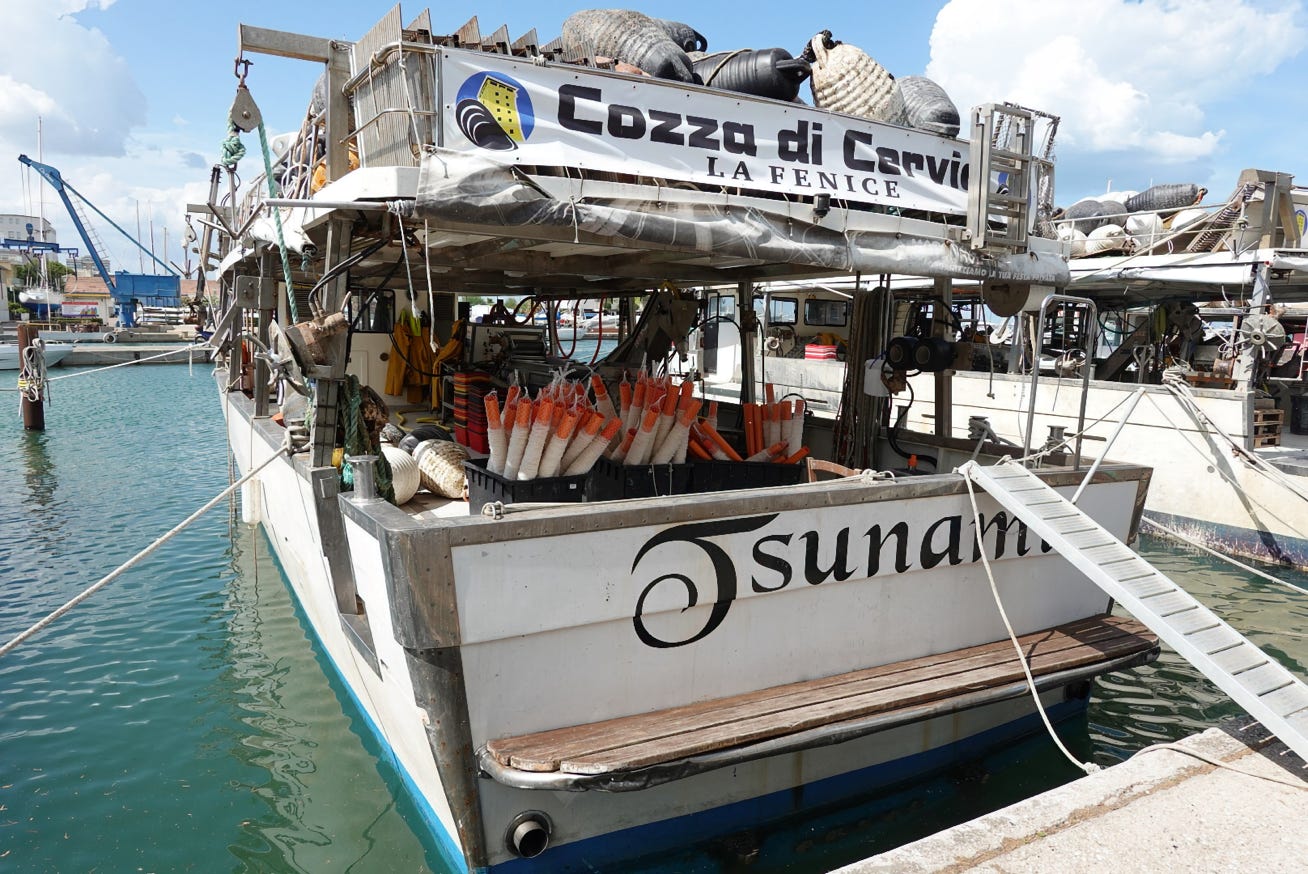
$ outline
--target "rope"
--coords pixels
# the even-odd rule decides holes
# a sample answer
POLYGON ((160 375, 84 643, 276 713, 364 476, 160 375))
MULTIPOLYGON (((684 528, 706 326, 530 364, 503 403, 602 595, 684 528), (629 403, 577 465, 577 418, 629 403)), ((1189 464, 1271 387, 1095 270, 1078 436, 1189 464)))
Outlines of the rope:
POLYGON ((207 342, 200 342, 178 349, 174 349, 144 358, 86 370, 82 370, 50 378, 50 382, 89 375, 122 367, 146 363, 183 352, 210 348, 207 342))
POLYGON ((1302 499, 1308 502, 1308 494, 1302 491, 1274 467, 1254 453, 1249 452, 1236 440, 1219 428, 1198 406, 1188 385, 1184 383, 1182 373, 1168 369, 1163 375, 1163 385, 1181 404, 1190 413, 1214 433, 1224 439, 1234 452, 1249 462, 1255 469, 1302 499))
POLYGON ((41 402, 48 392, 47 368, 44 355, 44 341, 38 339, 22 350, 18 390, 22 396, 19 401, 26 400, 32 403, 41 402))
POLYGON ((223 140, 220 146, 220 163, 230 171, 234 171, 238 163, 246 155, 246 149, 240 139, 239 130, 234 125, 229 127, 229 136, 223 140))
MULTIPOLYGON (((981 557, 995 603, 1016 652, 1037 710, 1047 731, 1061 753, 1074 765, 1086 774, 1091 774, 1101 770, 1099 766, 1090 762, 1083 763, 1077 760, 1065 746, 1053 728, 1041 701, 1025 655, 1005 611, 985 548, 983 543, 980 551, 981 557)), ((983 527, 971 478, 964 474, 977 532, 983 531, 983 527)))
MULTIPOLYGON (((343 384, 345 429, 344 446, 346 456, 376 455, 375 478, 377 493, 391 503, 395 503, 395 495, 390 465, 369 431, 361 414, 362 394, 358 377, 349 374, 343 384)), ((341 483, 352 490, 354 486, 353 469, 347 461, 342 464, 341 483)))
POLYGON ((57 609, 0 647, 0 657, 5 656, 25 641, 67 613, 144 559, 211 509, 239 487, 250 480, 286 452, 288 448, 285 444, 270 457, 239 480, 229 486, 175 527, 135 555, 122 565, 89 587, 57 609))
MULTIPOLYGON (((299 322, 287 248, 285 242, 280 208, 272 208, 272 212, 277 236, 278 247, 283 271, 290 315, 292 324, 299 322)), ((269 196, 273 198, 278 197, 278 188, 273 172, 271 155, 264 122, 260 120, 258 129, 269 196)))
POLYGON ((1229 563, 1239 568, 1269 581, 1286 587, 1298 592, 1308 594, 1308 589, 1278 578, 1240 561, 1231 556, 1215 551, 1201 543, 1155 521, 1142 516, 1142 521, 1172 537, 1229 563))
POLYGON ((1264 775, 1240 768, 1185 747, 1175 743, 1159 743, 1148 746, 1136 752, 1135 757, 1153 751, 1167 750, 1190 756, 1213 766, 1246 776, 1301 790, 1308 790, 1308 783, 1280 778, 1272 775, 1264 775))

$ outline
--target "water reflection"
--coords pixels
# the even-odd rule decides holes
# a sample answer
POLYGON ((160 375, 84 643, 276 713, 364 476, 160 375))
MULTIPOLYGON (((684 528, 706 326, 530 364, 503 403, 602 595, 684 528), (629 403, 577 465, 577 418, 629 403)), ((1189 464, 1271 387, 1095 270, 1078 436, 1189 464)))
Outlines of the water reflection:
POLYGON ((49 436, 43 431, 24 430, 16 436, 22 466, 25 491, 21 498, 25 507, 38 516, 38 520, 55 525, 60 521, 59 516, 51 511, 55 504, 58 481, 55 464, 48 447, 49 436))
POLYGON ((223 649, 212 656, 220 666, 221 693, 233 707, 240 729, 222 739, 232 759, 244 765, 241 778, 232 781, 228 789, 255 798, 262 812, 232 825, 238 836, 229 847, 235 870, 305 872, 364 869, 426 871, 425 852, 396 807, 397 786, 390 786, 377 771, 379 750, 350 736, 350 721, 298 618, 263 532, 236 521, 232 526, 228 550, 231 577, 227 589, 227 633, 223 649))

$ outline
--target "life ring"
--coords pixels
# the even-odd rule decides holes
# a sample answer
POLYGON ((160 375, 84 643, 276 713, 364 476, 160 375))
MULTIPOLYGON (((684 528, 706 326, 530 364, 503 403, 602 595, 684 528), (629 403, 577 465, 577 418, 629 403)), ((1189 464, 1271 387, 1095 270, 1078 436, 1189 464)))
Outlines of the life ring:
POLYGON ((117 338, 114 332, 109 332, 104 334, 102 338, 103 342, 108 343, 115 343, 117 338))

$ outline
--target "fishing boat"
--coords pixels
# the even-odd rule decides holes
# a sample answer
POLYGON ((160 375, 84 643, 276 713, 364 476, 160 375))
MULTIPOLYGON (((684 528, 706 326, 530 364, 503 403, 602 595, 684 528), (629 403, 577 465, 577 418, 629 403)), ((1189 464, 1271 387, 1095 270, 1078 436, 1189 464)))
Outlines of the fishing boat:
MULTIPOLYGON (((220 282, 218 392, 242 486, 242 518, 263 526, 316 639, 414 799, 446 864, 456 870, 594 870, 697 842, 726 838, 938 768, 1038 727, 1032 697, 1055 723, 1083 711, 1094 675, 1147 662, 1158 642, 1139 622, 1110 615, 1111 598, 1063 553, 1082 549, 1101 563, 1127 566, 1151 472, 1139 464, 1078 465, 1069 453, 1047 453, 1038 472, 995 462, 1012 448, 931 430, 896 435, 936 468, 908 466, 887 444, 887 399, 855 383, 841 397, 856 414, 846 427, 750 389, 701 418, 703 381, 688 380, 673 397, 688 448, 700 432, 727 458, 754 444, 785 408, 788 438, 762 450, 767 461, 596 462, 581 474, 534 478, 497 474, 477 447, 478 384, 509 390, 518 405, 513 437, 553 428, 545 393, 600 407, 624 387, 662 384, 708 307, 706 289, 733 288, 738 312, 749 312, 755 282, 907 274, 925 278, 947 302, 954 281, 1060 290, 1070 278, 1058 243, 1032 237, 1028 197, 1051 167, 1029 150, 1033 114, 1007 104, 978 108, 971 143, 812 108, 584 66, 534 36, 481 35, 474 19, 446 38, 424 13, 405 26, 398 5, 355 44, 241 26, 239 54, 270 53, 324 64, 326 87, 281 163, 240 198, 219 200, 219 167, 208 202, 190 208, 205 227, 199 251, 220 282), (553 360, 531 321, 462 322, 459 296, 528 295, 550 302, 605 298, 640 316, 619 346, 592 365, 553 360), (439 392, 467 446, 467 501, 437 482, 412 497, 398 484, 457 444, 438 440, 415 458, 376 441, 403 414, 436 408, 439 392), (1036 536, 1034 516, 1000 503, 995 476, 1067 513, 1036 536), (972 201, 959 177, 965 156, 973 172, 972 201)), ((874 349, 888 337, 885 286, 859 280, 850 296, 850 348, 874 349)), ((231 122, 248 133, 259 126, 255 73, 238 85, 231 122)), ((640 421, 615 448, 631 453, 660 411, 631 403, 640 421)), ((496 403, 486 402, 486 434, 501 430, 496 403)), ((610 451, 608 424, 589 447, 610 451)), ((740 332, 746 363, 754 335, 740 332)))

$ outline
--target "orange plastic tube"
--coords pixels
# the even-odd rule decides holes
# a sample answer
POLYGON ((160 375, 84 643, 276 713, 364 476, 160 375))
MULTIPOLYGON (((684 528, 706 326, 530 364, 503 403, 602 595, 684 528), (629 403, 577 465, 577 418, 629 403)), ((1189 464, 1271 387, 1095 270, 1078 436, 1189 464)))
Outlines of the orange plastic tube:
POLYGON ((734 461, 743 461, 738 452, 731 446, 711 424, 704 422, 701 426, 703 433, 710 437, 729 458, 734 461))

